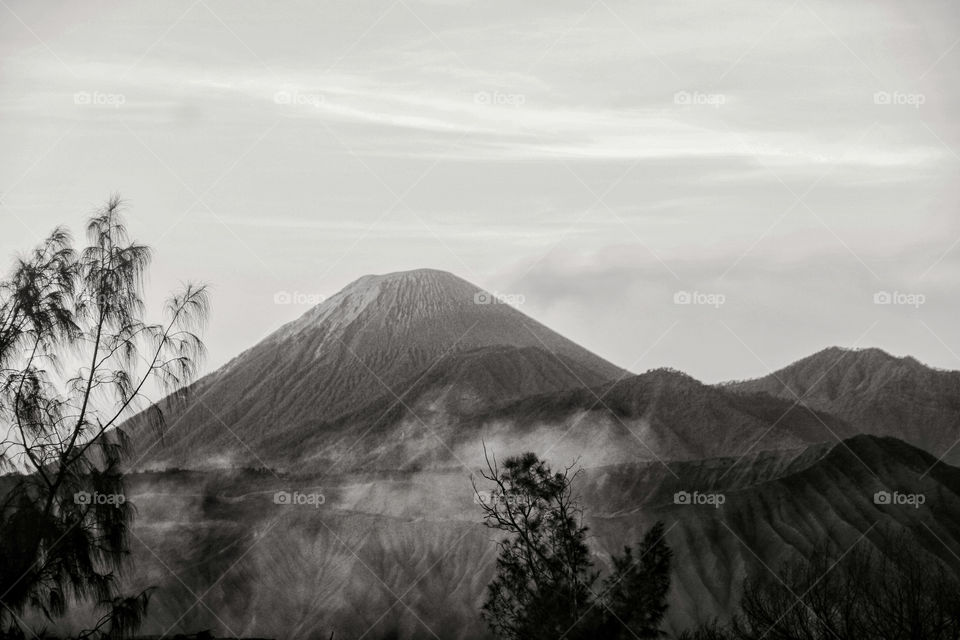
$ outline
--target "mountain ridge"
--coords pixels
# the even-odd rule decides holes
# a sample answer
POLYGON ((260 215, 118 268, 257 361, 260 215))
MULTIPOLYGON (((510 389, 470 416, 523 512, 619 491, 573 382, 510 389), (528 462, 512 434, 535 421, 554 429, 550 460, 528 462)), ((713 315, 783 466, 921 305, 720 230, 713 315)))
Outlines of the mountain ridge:
POLYGON ((663 368, 636 375, 616 367, 462 278, 435 268, 362 276, 194 384, 191 390, 200 401, 179 412, 168 402, 173 429, 159 446, 140 428, 135 448, 147 452, 139 468, 234 466, 344 465, 357 469, 458 465, 473 459, 485 437, 529 448, 542 441, 559 443, 558 455, 582 451, 584 459, 599 465, 649 459, 690 459, 745 454, 755 450, 786 450, 850 437, 858 433, 895 436, 939 454, 950 450, 960 419, 960 372, 935 371, 912 358, 898 358, 878 349, 850 350, 831 346, 759 379, 708 385, 680 371, 663 368), (912 417, 916 405, 931 405, 912 417))
POLYGON ((939 369, 927 366, 910 356, 898 357, 876 348, 853 350, 830 347, 757 379, 726 384, 723 388, 739 392, 762 393, 800 403, 813 409, 837 416, 854 425, 863 433, 893 436, 925 449, 937 456, 945 455, 953 463, 960 462, 960 450, 956 446, 960 437, 960 371, 939 369))

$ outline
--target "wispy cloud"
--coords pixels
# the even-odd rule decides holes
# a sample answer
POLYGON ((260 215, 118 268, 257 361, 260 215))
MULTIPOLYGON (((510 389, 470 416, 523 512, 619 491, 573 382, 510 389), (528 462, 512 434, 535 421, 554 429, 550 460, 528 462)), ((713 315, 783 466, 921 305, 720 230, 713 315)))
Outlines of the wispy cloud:
MULTIPOLYGON (((827 327, 837 316, 862 317, 860 307, 848 309, 853 282, 878 276, 908 283, 915 270, 932 289, 955 285, 960 236, 957 218, 960 87, 955 76, 960 14, 939 3, 852 2, 604 3, 544 3, 431 1, 280 4, 247 0, 231 3, 127 3, 100 6, 8 0, 21 20, 0 22, 0 176, 11 176, 3 190, 3 242, 26 232, 13 214, 39 229, 51 227, 117 189, 131 199, 143 241, 157 240, 174 265, 155 284, 196 276, 219 282, 225 319, 234 311, 258 326, 244 332, 225 320, 215 328, 214 365, 287 318, 274 306, 252 310, 241 302, 253 287, 265 301, 276 288, 331 291, 360 274, 429 265, 496 280, 561 258, 577 266, 577 273, 543 272, 565 290, 546 318, 582 341, 642 343, 623 325, 599 328, 578 310, 598 308, 588 289, 618 297, 614 283, 649 276, 669 288, 677 276, 698 279, 691 264, 723 273, 737 260, 728 280, 775 274, 756 291, 775 293, 811 327, 827 327), (830 303, 789 306, 791 291, 812 291, 830 303), (608 269, 604 257, 621 251, 636 260, 608 269), (819 270, 784 269, 786 263, 832 265, 819 270)), ((774 344, 785 317, 744 314, 735 328, 774 344)), ((648 293, 622 294, 622 318, 651 314, 642 303, 648 293)), ((906 351, 926 349, 921 339, 905 330, 887 336, 906 351)))

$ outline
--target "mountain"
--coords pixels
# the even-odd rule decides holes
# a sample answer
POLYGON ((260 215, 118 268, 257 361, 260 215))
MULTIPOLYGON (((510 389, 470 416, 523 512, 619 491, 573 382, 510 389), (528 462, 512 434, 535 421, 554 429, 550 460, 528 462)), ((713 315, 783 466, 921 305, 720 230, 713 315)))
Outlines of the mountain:
MULTIPOLYGON (((651 460, 692 460, 710 457, 738 457, 757 451, 788 451, 865 433, 898 437, 941 456, 960 437, 960 373, 931 370, 911 358, 898 359, 878 350, 848 351, 830 348, 758 380, 710 386, 677 371, 662 369, 635 376, 623 371, 464 280, 445 272, 428 269, 362 277, 192 386, 186 410, 167 402, 168 427, 161 441, 145 424, 134 430, 136 468, 254 467, 377 470, 471 468, 486 442, 510 450, 535 449, 546 441, 552 461, 577 460, 592 466, 651 460)), ((960 462, 960 446, 947 459, 960 462)))
POLYGON ((710 386, 677 371, 660 369, 637 376, 626 373, 466 281, 446 272, 427 269, 362 277, 195 384, 185 410, 166 402, 168 428, 159 442, 154 431, 133 420, 136 468, 272 467, 289 470, 301 465, 329 469, 382 470, 473 466, 485 442, 513 450, 532 449, 547 441, 554 461, 579 458, 586 465, 741 456, 756 451, 786 451, 866 433, 900 438, 956 463, 960 458, 960 372, 937 371, 911 358, 896 358, 876 349, 853 351, 830 348, 757 380, 710 386))
POLYGON ((960 463, 960 414, 960 372, 939 370, 928 367, 911 357, 898 358, 876 348, 853 350, 832 347, 814 354, 762 378, 730 384, 724 388, 747 393, 764 393, 838 416, 853 426, 858 432, 895 437, 920 447, 953 464, 960 463))
MULTIPOLYGON (((960 573, 960 560, 954 552, 960 540, 960 469, 939 462, 928 453, 896 439, 862 435, 828 446, 815 446, 800 455, 767 454, 737 465, 743 475, 733 478, 729 470, 734 461, 718 460, 690 463, 677 471, 680 477, 650 496, 637 510, 639 515, 676 523, 676 536, 671 539, 678 561, 672 586, 670 619, 673 630, 689 625, 689 621, 729 616, 738 603, 744 576, 780 570, 785 561, 812 556, 820 546, 831 542, 841 552, 861 543, 884 550, 885 536, 903 536, 902 543, 949 566, 955 572, 960 573), (677 487, 688 492, 719 493, 726 499, 720 507, 673 504, 668 495, 677 487), (919 505, 878 503, 876 495, 881 492, 921 497, 919 505)), ((635 539, 641 530, 631 528, 629 511, 593 521, 594 534, 602 540, 635 539)), ((615 552, 617 546, 604 547, 603 552, 615 552)), ((602 491, 612 490, 608 480, 602 491)))
POLYGON ((795 449, 822 442, 832 442, 855 435, 856 431, 843 421, 831 415, 796 406, 785 400, 761 393, 739 393, 704 384, 684 373, 668 369, 659 369, 590 388, 578 388, 521 398, 472 417, 476 423, 511 423, 519 433, 542 425, 557 425, 558 432, 578 442, 572 448, 588 458, 604 432, 615 434, 621 442, 613 450, 624 454, 618 459, 612 451, 602 463, 655 459, 690 460, 714 457, 744 455, 754 451, 795 449))
POLYGON ((139 467, 255 466, 344 457, 357 434, 391 426, 395 419, 427 401, 448 401, 457 406, 505 400, 612 380, 626 373, 465 280, 443 271, 421 270, 362 277, 190 387, 191 400, 183 410, 170 401, 164 404, 168 427, 161 443, 140 417, 131 423, 139 467))

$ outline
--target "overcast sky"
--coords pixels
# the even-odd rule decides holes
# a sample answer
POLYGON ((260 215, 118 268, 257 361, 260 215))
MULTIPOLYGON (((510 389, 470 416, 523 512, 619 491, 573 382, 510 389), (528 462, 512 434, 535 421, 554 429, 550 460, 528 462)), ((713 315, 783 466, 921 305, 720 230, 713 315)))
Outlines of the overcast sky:
POLYGON ((153 300, 182 280, 201 279, 214 285, 209 370, 307 310, 301 304, 274 304, 278 291, 327 297, 361 275, 425 267, 446 269, 490 290, 523 296, 522 310, 619 365, 638 372, 657 366, 674 366, 706 381, 759 376, 828 345, 876 346, 944 368, 960 369, 960 126, 960 5, 955 1, 580 1, 520 2, 403 0, 303 2, 196 1, 43 3, 0 1, 0 250, 4 262, 59 223, 80 230, 84 216, 114 190, 128 199, 132 233, 157 250, 149 289, 153 300), (889 304, 874 304, 878 292, 898 293, 889 304), (689 292, 692 304, 675 304, 679 292, 689 292))

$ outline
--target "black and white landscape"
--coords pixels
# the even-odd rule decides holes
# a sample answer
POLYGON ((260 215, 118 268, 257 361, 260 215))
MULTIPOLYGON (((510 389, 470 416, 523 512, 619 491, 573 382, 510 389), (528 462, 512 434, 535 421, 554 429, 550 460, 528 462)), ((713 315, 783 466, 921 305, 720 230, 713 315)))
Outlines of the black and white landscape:
POLYGON ((570 2, 521 4, 434 0, 285 3, 219 2, 0 2, 0 452, 0 640, 35 638, 510 639, 847 640, 960 639, 960 146, 960 8, 949 2, 570 2))

